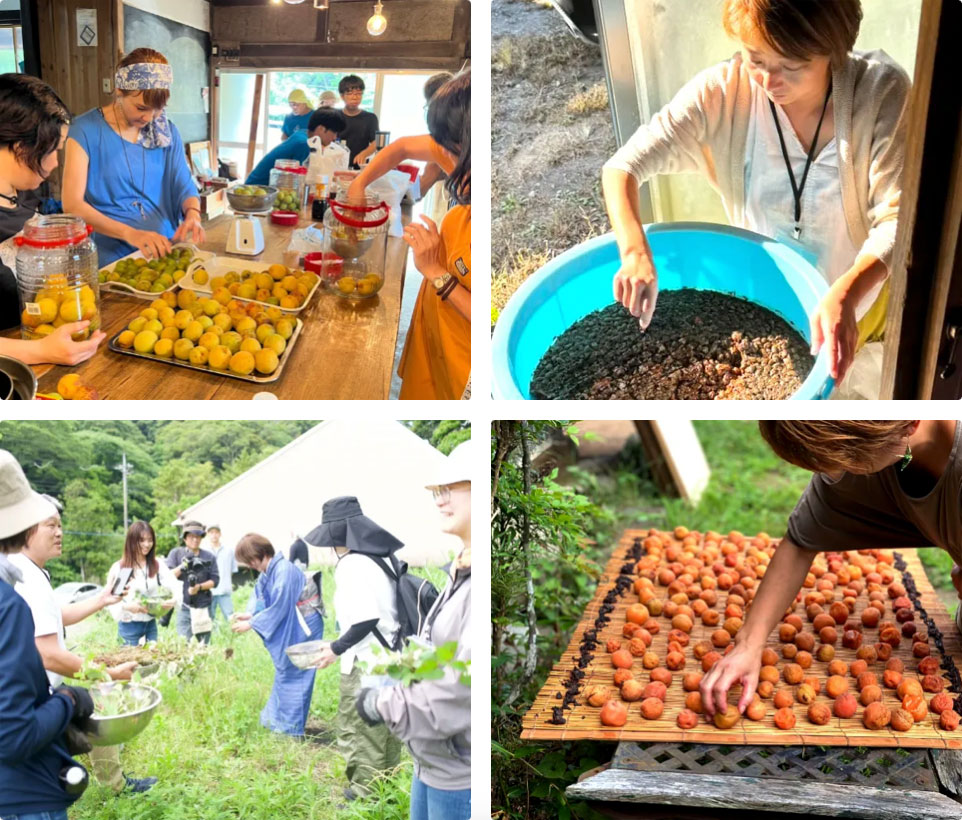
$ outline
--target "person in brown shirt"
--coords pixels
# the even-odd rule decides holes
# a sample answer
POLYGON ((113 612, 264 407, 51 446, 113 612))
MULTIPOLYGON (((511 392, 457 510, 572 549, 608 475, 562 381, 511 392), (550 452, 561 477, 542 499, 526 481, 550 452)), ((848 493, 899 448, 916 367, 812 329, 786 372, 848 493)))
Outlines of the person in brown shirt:
POLYGON ((787 522, 787 529, 758 588, 734 648, 704 676, 700 688, 707 714, 726 710, 728 690, 737 683, 743 686, 737 709, 742 713, 754 696, 766 640, 801 587, 817 552, 826 550, 897 549, 938 546, 950 554, 955 564, 951 578, 962 600, 962 438, 962 422, 953 420, 893 421, 778 420, 759 422, 761 434, 780 458, 815 473, 787 522))

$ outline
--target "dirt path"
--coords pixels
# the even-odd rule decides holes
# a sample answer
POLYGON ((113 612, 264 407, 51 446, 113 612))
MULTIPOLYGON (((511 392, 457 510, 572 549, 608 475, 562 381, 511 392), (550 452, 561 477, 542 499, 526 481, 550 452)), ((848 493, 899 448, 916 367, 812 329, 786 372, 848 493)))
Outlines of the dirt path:
POLYGON ((600 191, 600 166, 616 150, 600 50, 583 43, 570 34, 558 14, 538 0, 492 0, 492 254, 494 270, 492 281, 492 323, 519 285, 549 259, 587 238, 609 230, 600 191))

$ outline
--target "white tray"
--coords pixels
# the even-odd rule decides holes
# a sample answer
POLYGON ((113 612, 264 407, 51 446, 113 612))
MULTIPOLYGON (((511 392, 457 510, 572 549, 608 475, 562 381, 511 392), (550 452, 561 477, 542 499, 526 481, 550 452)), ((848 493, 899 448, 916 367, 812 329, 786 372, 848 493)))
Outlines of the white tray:
MULTIPOLYGON (((175 282, 163 291, 155 292, 143 291, 121 282, 108 282, 100 283, 100 291, 112 291, 129 294, 139 298, 153 300, 160 298, 163 293, 170 292, 179 287, 181 283, 175 282)), ((189 248, 195 254, 191 264, 213 258, 215 253, 207 251, 202 251, 192 244, 188 243, 175 243, 171 248, 189 248)), ((112 272, 116 266, 118 262, 128 259, 146 258, 140 250, 116 260, 111 264, 100 269, 100 271, 112 272)))
MULTIPOLYGON (((257 262, 231 257, 212 256, 212 258, 195 260, 188 268, 185 276, 181 279, 180 286, 205 295, 211 295, 210 281, 217 276, 224 276, 229 272, 247 270, 259 272, 265 272, 274 264, 280 263, 257 262), (208 272, 208 282, 203 284, 197 283, 193 276, 200 267, 208 272)), ((238 296, 231 297, 236 301, 256 304, 269 308, 273 307, 287 314, 297 315, 309 305, 320 284, 320 277, 311 271, 304 271, 314 277, 315 281, 303 303, 298 308, 285 308, 254 299, 245 299, 238 296)))

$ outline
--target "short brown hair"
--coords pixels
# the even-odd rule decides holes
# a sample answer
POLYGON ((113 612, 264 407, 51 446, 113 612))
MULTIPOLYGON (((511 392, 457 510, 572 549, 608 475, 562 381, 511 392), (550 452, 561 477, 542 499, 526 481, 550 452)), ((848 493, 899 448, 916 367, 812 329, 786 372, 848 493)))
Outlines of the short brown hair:
POLYGON ((859 31, 862 13, 860 0, 725 0, 723 11, 723 25, 727 34, 734 39, 742 39, 755 32, 773 49, 788 58, 806 61, 816 56, 829 56, 834 65, 841 65, 853 47, 859 31))
POLYGON ((874 463, 881 457, 898 450, 901 442, 910 432, 914 422, 902 420, 893 421, 847 420, 805 420, 801 421, 766 420, 758 422, 761 435, 779 457, 795 465, 814 472, 863 472, 866 464, 874 463))
MULTIPOLYGON (((139 48, 132 51, 118 63, 117 69, 139 63, 146 63, 169 64, 167 58, 158 51, 148 48, 139 48)), ((170 94, 169 89, 148 89, 143 91, 143 100, 145 105, 157 110, 165 108, 168 103, 170 94)), ((142 92, 123 89, 120 93, 124 96, 131 96, 142 92)))
POLYGON ((240 539, 235 548, 235 557, 239 562, 249 566, 252 560, 259 561, 266 557, 273 557, 275 553, 274 547, 265 537, 255 533, 248 533, 240 539))

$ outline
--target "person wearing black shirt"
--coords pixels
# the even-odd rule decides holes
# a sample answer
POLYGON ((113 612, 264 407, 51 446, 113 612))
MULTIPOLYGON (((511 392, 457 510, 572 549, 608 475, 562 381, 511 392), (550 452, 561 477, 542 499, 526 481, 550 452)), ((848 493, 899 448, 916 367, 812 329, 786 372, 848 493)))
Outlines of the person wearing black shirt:
MULTIPOLYGON (((58 165, 58 150, 65 142, 71 113, 50 86, 35 77, 16 74, 1 74, 0 79, 0 243, 21 232, 26 221, 34 216, 39 200, 31 192, 40 187, 58 165)), ((0 354, 16 358, 27 364, 50 363, 72 365, 80 363, 94 355, 105 334, 98 330, 87 341, 75 342, 70 336, 86 329, 90 321, 62 324, 38 340, 0 338, 0 354)), ((16 251, 7 243, 0 251, 0 325, 0 329, 15 328, 21 324, 20 300, 13 268, 16 251)))
POLYGON ((218 585, 220 578, 215 555, 199 547, 206 532, 202 524, 191 520, 185 524, 183 532, 184 545, 171 551, 167 559, 167 564, 174 576, 183 581, 183 603, 177 614, 177 633, 187 639, 195 636, 199 642, 209 643, 211 620, 209 610, 212 600, 211 590, 218 585), (199 629, 201 623, 207 626, 207 630, 199 629))
POLYGON ((344 104, 342 111, 347 125, 340 135, 341 141, 346 144, 350 152, 349 163, 350 167, 360 167, 375 148, 375 135, 379 127, 378 118, 374 113, 362 110, 360 106, 365 87, 363 80, 356 75, 349 75, 341 79, 338 89, 344 104))

